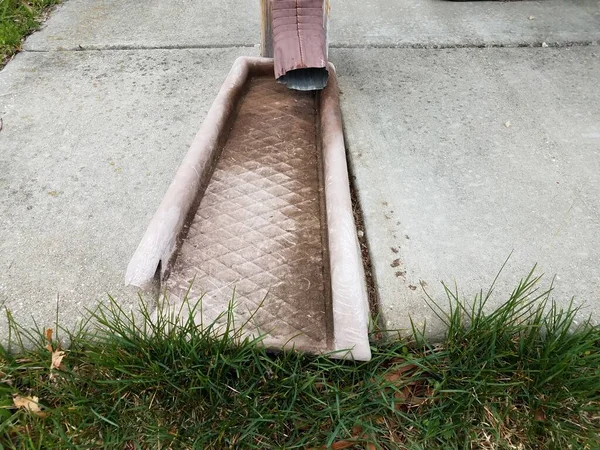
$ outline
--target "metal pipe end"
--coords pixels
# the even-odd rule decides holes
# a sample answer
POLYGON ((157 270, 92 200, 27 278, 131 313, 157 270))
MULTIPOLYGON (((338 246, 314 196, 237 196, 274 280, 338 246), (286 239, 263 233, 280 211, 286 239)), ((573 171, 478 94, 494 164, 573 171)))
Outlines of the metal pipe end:
POLYGON ((328 69, 324 68, 302 68, 288 71, 277 79, 277 82, 285 85, 291 89, 303 91, 321 90, 326 87, 329 76, 328 69))

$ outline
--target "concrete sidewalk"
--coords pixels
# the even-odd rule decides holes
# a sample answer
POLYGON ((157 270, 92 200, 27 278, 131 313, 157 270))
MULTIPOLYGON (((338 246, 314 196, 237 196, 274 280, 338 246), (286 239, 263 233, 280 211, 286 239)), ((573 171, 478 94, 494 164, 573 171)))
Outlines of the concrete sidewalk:
MULTIPOLYGON (((467 296, 487 287, 510 252, 514 251, 509 267, 499 283, 496 305, 536 261, 549 276, 556 274, 557 300, 568 302, 572 294, 589 305, 585 312, 600 320, 600 207, 600 121, 598 75, 600 71, 600 1, 458 2, 435 0, 380 1, 332 0, 331 59, 338 68, 351 166, 364 214, 376 282, 385 324, 391 328, 407 328, 409 313, 419 323, 427 320, 434 334, 440 331, 425 303, 423 285, 434 298, 442 298, 441 281, 456 283, 467 296)), ((112 0, 67 0, 52 16, 43 30, 27 39, 24 49, 0 74, 0 113, 4 126, 0 136, 0 299, 22 323, 33 316, 40 326, 52 326, 58 297, 60 322, 70 327, 84 312, 112 293, 127 309, 135 304, 135 294, 123 287, 124 269, 235 57, 258 54, 259 24, 257 0, 206 1, 158 0, 127 2, 112 0)), ((0 338, 6 337, 6 325, 0 322, 0 338)))
POLYGON ((410 313, 420 327, 426 320, 432 333, 443 330, 425 300, 427 293, 445 304, 442 280, 470 300, 481 289, 487 290, 506 259, 513 253, 498 283, 489 307, 498 306, 537 262, 539 274, 547 274, 540 288, 547 288, 556 274, 554 298, 566 307, 572 296, 588 305, 580 317, 593 313, 596 322, 600 317, 600 126, 599 47, 562 48, 407 50, 375 50, 359 54, 345 49, 334 52, 342 78, 344 117, 351 162, 365 218, 365 225, 386 327, 408 329, 410 313), (371 77, 360 75, 369 70, 371 77))

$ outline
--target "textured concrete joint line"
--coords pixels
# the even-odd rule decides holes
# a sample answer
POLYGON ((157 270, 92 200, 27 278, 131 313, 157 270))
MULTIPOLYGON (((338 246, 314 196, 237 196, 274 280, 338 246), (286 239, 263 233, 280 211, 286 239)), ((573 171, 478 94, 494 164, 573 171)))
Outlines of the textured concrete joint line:
POLYGON ((47 49, 23 49, 22 52, 35 53, 68 52, 91 51, 131 51, 176 50, 199 49, 223 49, 246 48, 254 48, 258 46, 258 44, 236 43, 231 44, 181 45, 168 45, 154 46, 132 45, 102 45, 98 46, 94 45, 86 46, 80 46, 76 48, 62 48, 46 50, 47 49))
POLYGON ((454 49, 501 48, 515 49, 524 48, 531 48, 542 47, 545 43, 548 47, 557 48, 582 47, 589 46, 596 46, 600 45, 600 40, 583 40, 581 41, 551 42, 542 41, 523 43, 486 43, 444 44, 415 43, 381 44, 355 44, 343 43, 339 44, 333 43, 329 45, 330 48, 337 49, 429 49, 433 50, 454 49))
MULTIPOLYGON (((442 44, 420 43, 373 44, 330 43, 328 48, 337 49, 425 49, 434 50, 453 49, 504 48, 513 49, 542 47, 544 43, 551 48, 562 48, 596 46, 600 46, 600 40, 582 40, 559 42, 548 42, 540 40, 535 42, 517 43, 504 43, 500 42, 494 43, 454 43, 442 44)), ((221 49, 244 48, 257 48, 259 44, 240 43, 229 44, 180 44, 151 46, 143 45, 90 45, 66 48, 48 49, 35 49, 23 48, 21 52, 36 53, 90 51, 131 51, 174 50, 197 49, 221 49)))

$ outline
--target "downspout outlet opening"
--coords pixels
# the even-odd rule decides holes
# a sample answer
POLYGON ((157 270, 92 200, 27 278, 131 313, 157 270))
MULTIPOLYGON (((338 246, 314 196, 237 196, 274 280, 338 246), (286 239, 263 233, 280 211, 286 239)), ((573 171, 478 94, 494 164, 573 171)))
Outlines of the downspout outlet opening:
POLYGON ((278 78, 277 79, 278 82, 285 85, 291 89, 302 91, 322 90, 326 87, 329 75, 328 70, 324 67, 319 68, 303 68, 291 70, 278 78))

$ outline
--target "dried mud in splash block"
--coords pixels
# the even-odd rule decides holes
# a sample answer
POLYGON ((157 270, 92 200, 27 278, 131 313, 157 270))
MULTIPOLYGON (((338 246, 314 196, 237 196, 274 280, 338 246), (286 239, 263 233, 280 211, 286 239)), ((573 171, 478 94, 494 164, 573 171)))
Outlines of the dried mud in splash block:
POLYGON ((186 296, 193 303, 202 297, 202 311, 197 312, 197 323, 211 323, 226 311, 233 297, 235 325, 242 325, 245 333, 263 336, 264 345, 273 348, 291 348, 312 353, 332 353, 333 357, 370 360, 368 336, 368 302, 360 252, 353 219, 335 69, 330 65, 328 86, 321 93, 292 91, 273 80, 273 60, 264 58, 239 58, 235 63, 151 222, 127 269, 126 282, 141 289, 167 293, 169 304, 176 308, 186 296))

